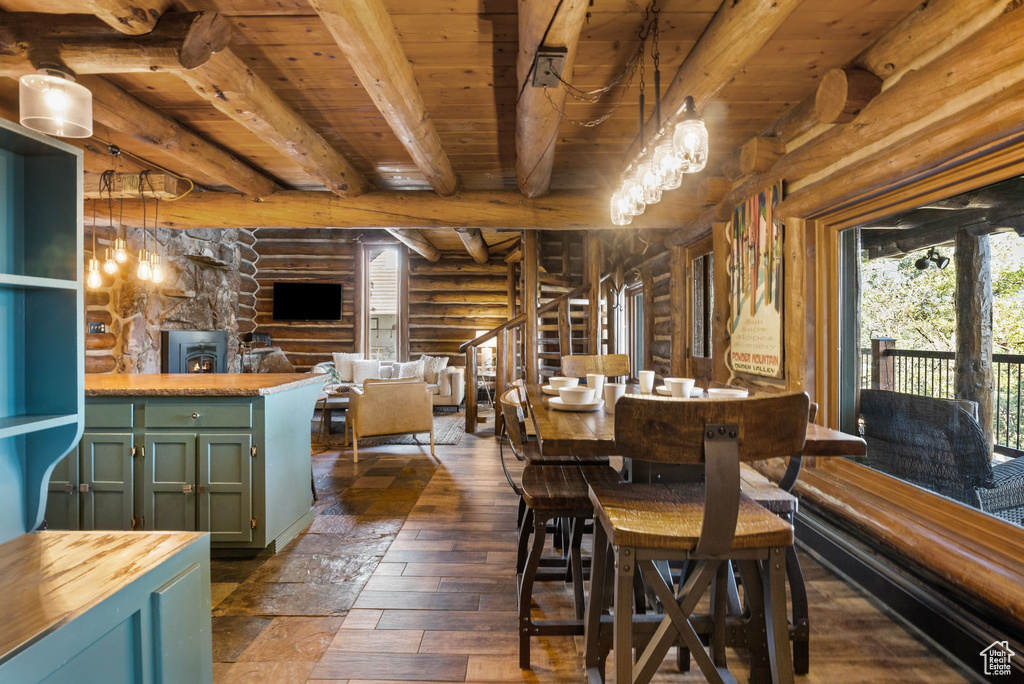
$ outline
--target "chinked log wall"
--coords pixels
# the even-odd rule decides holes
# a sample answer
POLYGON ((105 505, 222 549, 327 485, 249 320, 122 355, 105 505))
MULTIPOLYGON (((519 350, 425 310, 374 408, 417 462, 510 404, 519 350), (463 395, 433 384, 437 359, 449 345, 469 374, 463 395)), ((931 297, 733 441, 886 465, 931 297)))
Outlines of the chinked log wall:
MULTIPOLYGON (((317 363, 330 360, 333 351, 348 352, 355 350, 356 282, 355 243, 345 232, 327 229, 263 229, 256 230, 255 250, 259 256, 256 279, 260 287, 256 300, 256 330, 271 334, 274 345, 281 348, 298 370, 305 370, 317 363), (340 322, 274 322, 272 315, 273 282, 341 282, 343 290, 343 316, 340 322)), ((459 345, 475 337, 476 330, 490 329, 507 320, 506 265, 498 259, 483 265, 477 264, 467 255, 446 253, 439 262, 432 262, 412 253, 409 262, 409 345, 411 360, 423 354, 448 356, 457 364, 459 345)))

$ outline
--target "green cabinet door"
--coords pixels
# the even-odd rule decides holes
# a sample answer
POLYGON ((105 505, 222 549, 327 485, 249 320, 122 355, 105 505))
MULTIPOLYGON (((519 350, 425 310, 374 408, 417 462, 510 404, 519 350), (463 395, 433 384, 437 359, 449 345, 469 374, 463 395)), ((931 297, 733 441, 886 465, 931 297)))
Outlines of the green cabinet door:
POLYGON ((46 521, 47 529, 62 530, 77 530, 79 526, 79 452, 77 447, 57 463, 50 477, 46 507, 44 516, 46 521))
POLYGON ((196 530, 196 446, 197 438, 195 433, 145 433, 144 468, 142 482, 144 528, 148 530, 168 530, 189 531, 196 530))
POLYGON ((211 542, 247 542, 252 540, 252 434, 200 434, 199 436, 198 500, 199 508, 199 530, 211 532, 211 542))
POLYGON ((81 487, 81 530, 132 530, 133 504, 133 434, 129 432, 111 433, 85 432, 80 443, 80 482, 86 486, 81 487))

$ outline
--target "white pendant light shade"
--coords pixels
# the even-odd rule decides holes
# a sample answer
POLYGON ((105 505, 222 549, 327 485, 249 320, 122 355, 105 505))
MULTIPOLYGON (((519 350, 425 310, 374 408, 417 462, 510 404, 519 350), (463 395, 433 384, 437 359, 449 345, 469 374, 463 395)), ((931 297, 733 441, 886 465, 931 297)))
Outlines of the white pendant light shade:
POLYGON ((655 171, 661 179, 661 189, 664 191, 677 189, 681 185, 683 176, 683 162, 676 153, 672 136, 667 136, 656 146, 653 158, 653 163, 655 171))
POLYGON ((624 195, 622 189, 613 193, 610 202, 610 212, 611 220, 614 225, 627 225, 631 223, 632 219, 632 215, 626 212, 630 205, 629 201, 624 195))
POLYGON ((33 130, 57 137, 86 138, 92 136, 92 97, 88 89, 74 82, 71 76, 55 69, 41 69, 39 73, 21 76, 19 88, 19 118, 22 125, 33 130))

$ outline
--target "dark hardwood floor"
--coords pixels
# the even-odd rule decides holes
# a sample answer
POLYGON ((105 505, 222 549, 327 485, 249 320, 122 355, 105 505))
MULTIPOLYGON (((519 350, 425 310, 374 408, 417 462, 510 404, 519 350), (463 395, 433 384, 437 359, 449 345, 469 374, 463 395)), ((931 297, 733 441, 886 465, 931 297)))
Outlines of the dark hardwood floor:
MULTIPOLYGON (((214 680, 220 684, 299 684, 307 682, 362 684, 403 681, 483 682, 582 682, 581 638, 551 638, 535 640, 532 671, 518 669, 514 579, 515 497, 501 474, 496 441, 467 434, 458 446, 437 446, 437 461, 415 446, 372 447, 360 452, 360 463, 352 464, 350 451, 330 451, 313 456, 320 512, 310 529, 273 558, 213 561, 214 680)), ((832 684, 895 682, 948 683, 968 681, 965 676, 887 617, 877 606, 811 559, 803 557, 812 609, 811 673, 797 682, 832 684)), ((571 598, 564 584, 542 583, 537 590, 540 612, 549 616, 571 614, 571 598)), ((699 673, 678 674, 671 652, 655 682, 703 682, 699 673)), ((738 681, 746 681, 744 659, 738 655, 731 661, 738 681)))

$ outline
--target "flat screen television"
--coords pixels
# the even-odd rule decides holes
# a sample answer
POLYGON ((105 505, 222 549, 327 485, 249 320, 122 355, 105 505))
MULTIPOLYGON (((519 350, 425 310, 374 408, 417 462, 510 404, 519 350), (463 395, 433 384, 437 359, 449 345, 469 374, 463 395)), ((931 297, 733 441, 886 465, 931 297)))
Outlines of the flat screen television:
POLYGON ((273 319, 280 321, 335 321, 342 319, 342 284, 331 283, 275 282, 273 286, 273 319))

